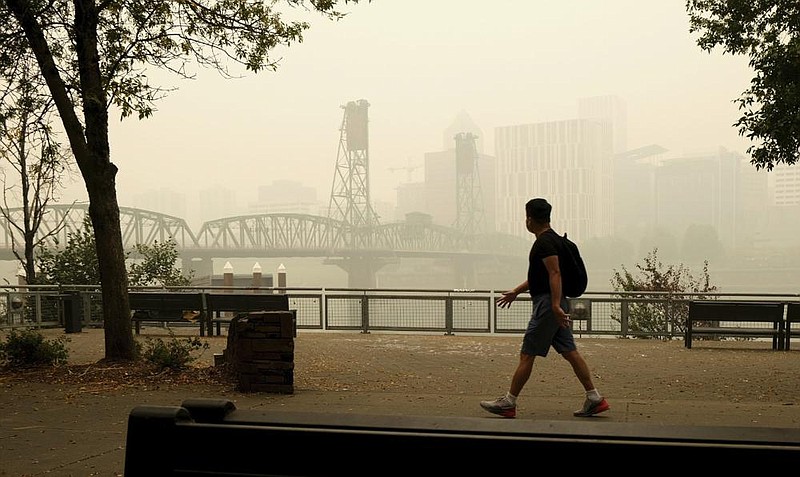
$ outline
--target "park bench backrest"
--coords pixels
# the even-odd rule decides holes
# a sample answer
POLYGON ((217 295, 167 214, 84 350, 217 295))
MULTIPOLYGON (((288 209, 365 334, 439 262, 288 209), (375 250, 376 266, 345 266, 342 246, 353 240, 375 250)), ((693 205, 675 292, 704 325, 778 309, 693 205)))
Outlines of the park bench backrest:
POLYGON ((289 302, 288 295, 282 294, 236 293, 238 294, 214 293, 208 293, 206 297, 208 309, 212 312, 229 311, 242 312, 265 311, 284 311, 289 310, 289 302))
POLYGON ((130 292, 129 295, 130 306, 131 310, 149 310, 172 311, 181 311, 190 310, 203 312, 203 293, 165 292, 130 292))
POLYGON ((710 321, 737 321, 746 322, 750 321, 769 322, 779 322, 783 320, 783 303, 777 302, 728 302, 706 301, 692 301, 690 304, 689 315, 690 319, 697 321, 701 320, 710 321))

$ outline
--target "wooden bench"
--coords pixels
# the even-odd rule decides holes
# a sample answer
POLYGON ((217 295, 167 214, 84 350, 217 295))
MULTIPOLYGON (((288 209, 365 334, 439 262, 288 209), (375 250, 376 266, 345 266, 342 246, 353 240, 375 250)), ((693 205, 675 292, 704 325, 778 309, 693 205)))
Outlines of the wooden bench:
POLYGON ((690 301, 685 333, 685 348, 691 348, 693 339, 698 336, 705 336, 724 337, 731 336, 764 337, 772 338, 772 349, 784 350, 784 322, 783 318, 784 304, 779 302, 726 301, 706 300, 690 301), (740 326, 745 323, 758 323, 762 326, 740 326), (722 325, 721 322, 734 322, 735 324, 722 325), (702 326, 695 326, 696 323, 702 323, 702 326))
POLYGON ((221 316, 226 312, 237 314, 264 311, 290 311, 288 295, 284 294, 260 293, 207 293, 206 297, 207 309, 209 316, 209 335, 213 334, 211 326, 215 327, 217 336, 221 335, 221 328, 223 324, 229 324, 233 316, 229 317, 221 316))
POLYGON ((131 319, 134 325, 136 334, 140 334, 142 322, 169 323, 200 323, 200 336, 205 336, 206 322, 207 316, 205 302, 205 295, 201 293, 171 292, 129 292, 129 300, 132 313, 131 319))
POLYGON ((792 327, 792 323, 800 323, 800 302, 793 302, 787 304, 786 314, 785 333, 785 350, 790 350, 790 344, 792 327))

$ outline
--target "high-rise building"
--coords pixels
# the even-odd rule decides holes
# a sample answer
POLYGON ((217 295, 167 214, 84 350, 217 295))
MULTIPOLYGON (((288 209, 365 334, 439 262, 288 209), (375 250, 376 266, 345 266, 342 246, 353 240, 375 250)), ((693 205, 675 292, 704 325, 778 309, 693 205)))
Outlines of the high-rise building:
POLYGON ((664 161, 657 171, 655 184, 656 190, 656 208, 655 225, 667 229, 679 240, 683 237, 688 227, 692 225, 711 225, 716 230, 721 242, 730 247, 735 234, 735 207, 738 190, 737 186, 739 165, 738 158, 734 155, 724 153, 710 156, 685 156, 664 161))
POLYGON ((466 112, 462 111, 457 115, 452 124, 445 129, 442 150, 424 154, 424 178, 422 182, 403 184, 398 188, 397 201, 397 218, 401 220, 408 214, 417 212, 427 214, 433 223, 447 227, 456 227, 459 192, 457 176, 457 161, 456 138, 460 135, 470 135, 477 151, 477 172, 474 176, 471 190, 476 196, 474 205, 484 210, 479 233, 489 233, 495 231, 494 211, 495 207, 495 157, 482 153, 481 130, 472 120, 466 112))
POLYGON ((324 207, 317 199, 317 190, 313 187, 304 185, 298 181, 284 180, 275 180, 270 185, 258 187, 258 201, 248 206, 249 214, 286 214, 290 213, 312 215, 320 215, 324 207))
POLYGON ((524 204, 531 198, 544 197, 554 205, 553 228, 561 233, 566 232, 574 240, 610 236, 613 230, 613 202, 612 185, 613 159, 610 130, 606 121, 586 119, 566 120, 495 128, 496 180, 497 205, 495 209, 498 232, 524 237, 529 235, 525 228, 524 204))
MULTIPOLYGON (((458 186, 457 180, 455 138, 453 138, 453 145, 448 150, 426 153, 424 161, 425 165, 425 196, 426 208, 422 211, 431 215, 434 223, 449 227, 455 227, 457 216, 458 186)), ((493 211, 495 207, 495 157, 479 153, 477 160, 477 175, 476 179, 480 184, 480 197, 475 198, 483 203, 484 214, 483 219, 482 232, 493 232, 495 228, 495 221, 493 211)))
POLYGON ((397 203, 395 217, 402 221, 409 213, 423 213, 427 210, 426 191, 426 182, 410 182, 401 184, 397 187, 397 203))
POLYGON ((763 170, 757 170, 745 156, 739 155, 739 188, 737 196, 735 233, 734 242, 734 247, 738 249, 752 248, 757 241, 758 231, 763 230, 768 223, 769 215, 764 213, 765 204, 769 204, 768 174, 763 170))
POLYGON ((615 154, 623 153, 628 150, 627 137, 627 107, 625 102, 620 97, 613 95, 606 95, 602 96, 587 97, 579 99, 578 108, 578 119, 589 119, 603 121, 606 127, 610 129, 612 137, 612 147, 615 154))
MULTIPOLYGON (((800 213, 800 165, 788 166, 780 163, 767 173, 768 179, 768 210, 766 224, 759 228, 756 234, 755 243, 757 248, 789 249, 795 254, 797 250, 797 238, 800 233, 800 227, 796 219, 800 213)), ((753 165, 749 165, 751 169, 755 169, 753 165)))
POLYGON ((779 164, 768 174, 769 180, 770 201, 773 206, 785 206, 800 205, 800 167, 796 166, 788 166, 784 164, 779 164))
POLYGON ((443 133, 443 137, 442 150, 448 150, 454 147, 454 138, 457 134, 464 133, 470 133, 474 135, 476 139, 476 148, 479 153, 483 153, 483 133, 481 129, 472 119, 466 111, 460 111, 456 116, 450 126, 445 129, 443 133))
POLYGON ((655 225, 668 229, 679 239, 684 235, 690 225, 710 225, 716 230, 721 243, 728 248, 746 247, 753 241, 754 233, 763 219, 767 196, 765 174, 756 173, 741 154, 721 148, 716 152, 702 155, 680 157, 663 161, 656 171, 656 208, 655 225))
POLYGON ((204 222, 232 216, 242 215, 244 211, 238 207, 236 191, 225 187, 215 187, 199 190, 197 193, 198 200, 195 202, 196 206, 192 212, 190 217, 193 230, 198 231, 204 222))
POLYGON ((651 231, 656 213, 656 189, 655 184, 657 168, 667 150, 656 143, 614 155, 614 235, 620 238, 624 238, 632 243, 636 243, 651 231))
POLYGON ((133 196, 133 207, 185 219, 187 212, 187 202, 185 194, 168 188, 161 188, 159 189, 150 189, 141 191, 133 196))

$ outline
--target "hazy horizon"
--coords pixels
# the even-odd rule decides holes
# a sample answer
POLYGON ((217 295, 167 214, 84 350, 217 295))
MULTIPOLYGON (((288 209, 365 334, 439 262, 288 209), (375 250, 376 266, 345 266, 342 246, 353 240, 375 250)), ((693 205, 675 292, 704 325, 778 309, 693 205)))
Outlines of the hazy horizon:
MULTIPOLYGON (((317 189, 320 202, 328 201, 335 166, 343 104, 363 98, 370 102, 370 192, 373 200, 394 202, 396 187, 410 178, 404 166, 423 163, 424 153, 445 150, 442 133, 462 110, 482 129, 484 152, 492 156, 494 127, 576 118, 579 98, 614 94, 627 103, 629 149, 656 143, 668 149, 668 157, 724 148, 743 153, 749 144, 732 125, 740 115, 732 101, 746 88, 752 75, 745 58, 703 53, 688 30, 688 19, 682 2, 644 2, 617 0, 600 3, 575 0, 543 5, 503 0, 495 2, 406 0, 402 2, 379 1, 346 7, 350 14, 337 23, 306 15, 312 25, 303 42, 278 51, 282 59, 278 70, 226 81, 213 71, 200 70, 196 81, 181 81, 153 73, 152 83, 180 88, 158 103, 153 118, 120 122, 112 110, 110 129, 111 159, 118 166, 117 187, 120 206, 132 206, 137 193, 164 189, 186 194, 189 208, 197 191, 216 188, 235 189, 244 215, 247 203, 254 200, 257 188, 277 180, 294 180, 317 189)), ((64 193, 61 202, 87 199, 80 177, 64 193)), ((411 180, 422 181, 422 168, 412 171, 411 180)))

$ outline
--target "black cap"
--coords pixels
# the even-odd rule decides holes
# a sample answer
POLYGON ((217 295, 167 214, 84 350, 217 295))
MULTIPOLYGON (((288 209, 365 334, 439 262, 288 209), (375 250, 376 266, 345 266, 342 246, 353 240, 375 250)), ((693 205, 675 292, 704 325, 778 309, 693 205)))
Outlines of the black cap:
POLYGON ((535 198, 530 200, 526 204, 526 215, 536 220, 544 222, 550 222, 550 215, 552 207, 544 198, 535 198))

